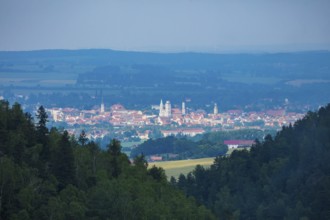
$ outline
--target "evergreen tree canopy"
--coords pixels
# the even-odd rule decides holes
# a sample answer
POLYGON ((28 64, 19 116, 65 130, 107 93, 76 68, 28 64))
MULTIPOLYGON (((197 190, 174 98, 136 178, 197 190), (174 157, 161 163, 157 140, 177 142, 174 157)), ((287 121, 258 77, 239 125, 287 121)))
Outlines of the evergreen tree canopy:
POLYGON ((40 137, 45 136, 47 133, 48 135, 48 127, 47 129, 46 124, 48 121, 48 116, 43 106, 40 106, 37 112, 36 116, 38 120, 37 126, 38 135, 39 133, 40 137))
POLYGON ((194 199, 187 199, 183 193, 169 184, 164 176, 164 171, 160 168, 153 168, 148 171, 145 165, 140 166, 132 165, 125 154, 121 153, 120 141, 112 140, 107 151, 102 151, 98 145, 93 142, 78 143, 75 139, 71 138, 66 130, 62 134, 55 128, 48 130, 46 126, 47 115, 43 107, 39 108, 37 116, 39 121, 35 127, 32 118, 29 114, 24 114, 19 104, 14 104, 12 108, 7 101, 0 101, 0 219, 102 219, 214 219, 213 214, 203 206, 197 205, 194 199))
POLYGON ((201 203, 212 209, 220 219, 330 219, 330 104, 325 107, 320 108, 318 112, 309 112, 303 119, 299 120, 292 126, 285 127, 273 138, 269 134, 261 144, 258 140, 251 150, 234 151, 229 157, 217 157, 209 169, 198 167, 192 172, 186 176, 181 175, 177 182, 172 180, 173 184, 185 191, 187 195, 193 196, 201 203))
POLYGON ((82 131, 79 136, 79 140, 78 138, 79 143, 83 146, 85 146, 88 141, 87 134, 86 136, 85 130, 82 130, 82 131))

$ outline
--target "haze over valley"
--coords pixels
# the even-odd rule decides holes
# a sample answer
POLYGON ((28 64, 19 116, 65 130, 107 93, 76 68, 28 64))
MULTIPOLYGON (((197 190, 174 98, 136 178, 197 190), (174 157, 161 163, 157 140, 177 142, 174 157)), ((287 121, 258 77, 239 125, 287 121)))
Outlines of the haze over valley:
POLYGON ((263 1, 183 0, 154 1, 148 0, 128 1, 102 0, 38 1, 0 0, 0 219, 216 219, 330 219, 330 15, 330 2, 326 0, 263 1))

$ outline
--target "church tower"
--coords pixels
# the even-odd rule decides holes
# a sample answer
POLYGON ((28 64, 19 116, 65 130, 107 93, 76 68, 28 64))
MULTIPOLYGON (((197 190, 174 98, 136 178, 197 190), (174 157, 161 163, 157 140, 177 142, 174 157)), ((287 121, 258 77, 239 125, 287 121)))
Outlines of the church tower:
POLYGON ((161 100, 159 108, 159 117, 164 117, 165 113, 164 115, 165 112, 164 111, 164 106, 162 100, 161 100))
POLYGON ((105 108, 103 100, 103 96, 102 99, 100 110, 100 113, 104 113, 105 109, 105 108))
POLYGON ((163 100, 161 100, 159 108, 159 117, 170 117, 171 115, 171 105, 169 101, 166 101, 165 106, 162 101, 163 100))
POLYGON ((165 117, 171 117, 171 106, 170 101, 166 101, 165 106, 165 117))
POLYGON ((216 103, 214 105, 214 110, 213 111, 214 115, 218 114, 218 107, 216 103))
POLYGON ((182 102, 182 115, 185 115, 186 114, 185 103, 186 102, 182 102))

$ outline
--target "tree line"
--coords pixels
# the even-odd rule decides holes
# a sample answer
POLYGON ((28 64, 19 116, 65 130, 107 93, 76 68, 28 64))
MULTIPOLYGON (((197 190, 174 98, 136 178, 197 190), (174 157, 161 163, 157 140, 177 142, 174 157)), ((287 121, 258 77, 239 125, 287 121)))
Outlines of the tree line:
POLYGON ((321 108, 316 112, 308 112, 306 116, 292 125, 283 128, 274 137, 267 135, 262 143, 256 140, 256 144, 249 150, 235 151, 228 157, 217 156, 212 166, 208 169, 198 166, 186 176, 180 175, 178 180, 171 179, 172 184, 181 189, 189 196, 195 197, 199 203, 211 209, 219 219, 330 219, 330 103, 326 107, 321 108))
POLYGON ((266 131, 255 129, 241 129, 243 130, 225 131, 221 131, 206 133, 202 135, 196 135, 195 137, 177 136, 170 136, 162 138, 150 139, 137 146, 137 147, 132 149, 131 153, 131 157, 134 157, 138 155, 143 154, 146 156, 155 155, 161 155, 176 154, 175 160, 182 159, 202 158, 209 157, 213 157, 222 156, 226 154, 229 148, 224 143, 225 140, 238 139, 242 139, 253 140, 262 138, 268 134, 275 135, 276 131, 272 130, 264 130, 266 131))
POLYGON ((179 159, 196 158, 213 157, 226 154, 228 147, 220 142, 215 143, 204 139, 197 141, 190 140, 185 137, 181 137, 167 136, 169 137, 154 139, 150 139, 144 142, 135 148, 132 149, 131 156, 134 157, 141 154, 148 156, 153 155, 159 155, 174 154, 178 155, 174 158, 177 160, 179 159))

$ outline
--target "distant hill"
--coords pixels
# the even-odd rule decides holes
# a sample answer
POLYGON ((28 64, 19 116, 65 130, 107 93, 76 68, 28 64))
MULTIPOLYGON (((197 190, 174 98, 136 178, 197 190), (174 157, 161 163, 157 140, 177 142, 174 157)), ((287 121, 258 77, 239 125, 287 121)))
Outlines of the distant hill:
POLYGON ((96 66, 115 65, 115 66, 139 64, 161 66, 170 66, 175 69, 196 69, 219 70, 223 73, 240 74, 249 74, 266 75, 270 73, 277 75, 288 74, 293 75, 298 74, 301 76, 309 74, 313 71, 314 76, 329 78, 326 67, 329 67, 330 51, 316 51, 281 53, 231 54, 197 53, 163 53, 141 52, 119 51, 100 49, 86 49, 84 50, 50 50, 28 51, 0 51, 0 64, 13 63, 17 62, 21 63, 42 62, 48 62, 53 64, 66 62, 76 64, 90 64, 96 66))
POLYGON ((261 143, 259 142, 248 151, 235 151, 228 157, 217 157, 209 170, 197 165, 194 171, 186 176, 181 175, 176 183, 173 179, 173 184, 185 191, 188 196, 193 196, 201 203, 212 209, 220 219, 330 219, 330 104, 321 108, 316 112, 309 112, 303 119, 298 121, 292 126, 284 127, 273 139, 270 135, 266 136, 265 141, 261 143))
POLYGON ((330 51, 316 51, 289 53, 229 54, 193 53, 167 53, 133 52, 93 49, 89 50, 51 50, 12 52, 0 51, 0 90, 5 91, 0 95, 13 96, 14 90, 34 95, 28 100, 18 100, 23 104, 28 101, 35 104, 41 100, 46 105, 64 106, 81 108, 85 106, 99 105, 102 93, 106 105, 120 103, 129 108, 133 108, 138 105, 146 107, 159 102, 161 98, 171 100, 171 103, 179 104, 185 100, 191 100, 186 107, 200 108, 218 103, 220 111, 236 108, 249 108, 249 110, 258 110, 281 106, 287 98, 293 105, 291 109, 296 110, 295 106, 318 106, 329 102, 330 90, 330 51), (72 97, 84 97, 82 101, 72 97))

